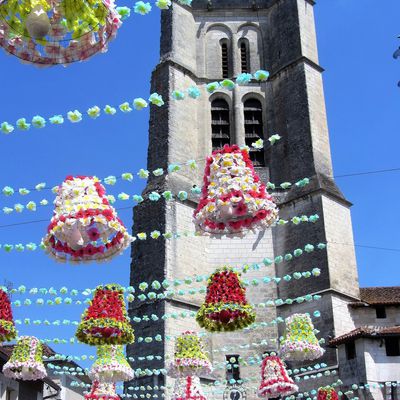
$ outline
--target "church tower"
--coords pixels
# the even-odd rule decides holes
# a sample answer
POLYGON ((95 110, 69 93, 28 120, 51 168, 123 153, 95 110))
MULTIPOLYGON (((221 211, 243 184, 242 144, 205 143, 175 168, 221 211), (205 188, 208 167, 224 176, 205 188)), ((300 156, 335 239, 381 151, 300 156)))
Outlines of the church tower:
MULTIPOLYGON (((168 165, 184 163, 191 159, 197 160, 200 169, 194 171, 188 168, 158 177, 151 174, 144 194, 168 190, 175 194, 183 190, 189 193, 194 183, 201 186, 205 158, 212 150, 226 144, 250 145, 260 137, 266 142, 265 149, 251 152, 251 157, 262 180, 276 183, 293 182, 308 177, 311 183, 305 187, 273 192, 279 205, 281 218, 289 220, 295 216, 318 214, 320 218, 316 224, 285 225, 239 238, 212 238, 181 235, 180 239, 135 241, 132 248, 131 285, 136 287, 141 282, 182 280, 188 276, 209 274, 222 265, 240 266, 244 264, 261 263, 263 259, 283 255, 307 244, 328 243, 327 250, 302 255, 294 260, 247 273, 245 280, 262 279, 265 275, 281 277, 317 267, 321 269, 321 277, 247 287, 251 303, 264 303, 269 300, 295 298, 309 293, 323 296, 319 301, 287 304, 276 307, 257 308, 257 322, 268 322, 267 327, 236 333, 207 335, 204 339, 216 369, 213 375, 201 377, 207 383, 232 377, 244 379, 248 398, 255 398, 254 389, 259 383, 259 363, 263 354, 277 349, 277 340, 285 324, 270 324, 277 316, 284 317, 294 313, 320 311, 323 317, 314 320, 320 338, 327 340, 349 330, 350 318, 347 311, 347 303, 359 299, 359 290, 349 203, 335 184, 333 177, 322 77, 323 68, 319 67, 312 0, 194 0, 190 8, 174 1, 170 9, 162 12, 161 27, 160 61, 152 74, 152 91, 161 94, 166 102, 163 107, 151 106, 148 157, 148 170, 167 169, 168 165), (253 73, 261 68, 270 71, 270 79, 264 83, 253 81, 232 91, 218 90, 209 96, 205 89, 206 84, 226 78, 234 79, 243 72, 253 73), (175 101, 170 94, 175 90, 184 90, 197 85, 201 90, 201 98, 175 101), (226 372, 226 364, 233 356, 241 358, 240 368, 226 372), (269 146, 266 138, 276 133, 283 137, 275 146, 269 146)), ((166 369, 167 358, 173 356, 173 337, 187 330, 199 330, 190 313, 197 310, 205 295, 188 293, 188 285, 176 287, 186 292, 155 301, 134 301, 130 308, 131 317, 171 314, 177 316, 134 325, 138 337, 161 335, 161 341, 154 340, 150 343, 136 343, 128 348, 129 357, 135 357, 134 368, 149 369, 166 369)), ((191 193, 186 201, 143 201, 134 210, 134 232, 194 232, 192 216, 198 198, 191 193)), ((149 371, 135 381, 132 386, 149 385, 148 394, 161 396, 164 392, 153 388, 172 385, 173 381, 162 374, 156 376, 149 371)), ((327 349, 325 356, 318 362, 325 362, 330 370, 337 369, 338 362, 336 349, 327 349)), ((316 387, 333 381, 333 377, 310 382, 316 387)), ((209 398, 222 398, 221 394, 215 391, 209 398)))

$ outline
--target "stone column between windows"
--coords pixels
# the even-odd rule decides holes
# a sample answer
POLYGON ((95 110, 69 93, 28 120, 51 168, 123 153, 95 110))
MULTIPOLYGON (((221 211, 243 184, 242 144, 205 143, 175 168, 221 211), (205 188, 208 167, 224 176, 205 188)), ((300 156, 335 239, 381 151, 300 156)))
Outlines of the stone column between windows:
POLYGON ((233 69, 233 77, 237 77, 241 72, 241 65, 240 50, 238 47, 238 42, 239 38, 237 34, 233 34, 232 39, 231 49, 233 69))
POLYGON ((236 86, 233 91, 233 102, 234 124, 234 137, 233 137, 235 144, 241 147, 245 145, 244 124, 244 110, 243 103, 241 99, 241 94, 238 88, 236 86))

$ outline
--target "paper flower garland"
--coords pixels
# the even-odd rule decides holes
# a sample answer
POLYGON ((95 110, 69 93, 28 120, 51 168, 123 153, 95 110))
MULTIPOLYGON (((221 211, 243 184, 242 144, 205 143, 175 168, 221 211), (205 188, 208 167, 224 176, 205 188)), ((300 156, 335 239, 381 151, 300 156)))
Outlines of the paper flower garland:
POLYGON ((99 286, 96 288, 94 296, 89 307, 85 310, 80 323, 77 329, 76 336, 79 341, 90 345, 125 344, 131 344, 134 340, 133 330, 128 319, 122 288, 118 285, 114 284, 99 286))
POLYGON ((254 323, 256 315, 252 306, 247 303, 245 289, 242 284, 239 273, 233 271, 232 269, 225 267, 216 271, 208 280, 207 291, 205 301, 200 308, 196 316, 196 319, 200 326, 210 332, 231 331, 242 329, 254 323))
POLYGON ((123 350, 123 346, 117 345, 106 345, 97 347, 97 359, 90 369, 89 374, 90 379, 101 382, 112 383, 131 380, 134 376, 133 371, 126 359, 123 350))
POLYGON ((200 375, 206 375, 212 373, 212 365, 204 351, 202 342, 195 332, 188 331, 181 334, 181 336, 176 338, 174 359, 172 363, 170 364, 168 372, 170 376, 177 377, 200 375))
POLYGON ((271 196, 267 193, 265 185, 261 183, 259 178, 254 169, 247 150, 242 150, 236 145, 231 146, 225 145, 223 149, 215 151, 207 158, 201 199, 194 214, 194 221, 197 231, 202 233, 219 234, 237 233, 248 230, 259 229, 264 229, 269 226, 277 219, 278 213, 271 196))
POLYGON ((288 360, 294 360, 298 361, 305 360, 313 360, 321 357, 324 353, 324 351, 319 344, 314 332, 314 327, 310 317, 308 314, 294 314, 285 319, 286 327, 286 337, 281 341, 280 353, 282 357, 288 360))
POLYGON ((281 396, 287 396, 298 391, 298 387, 291 378, 290 378, 282 361, 278 356, 267 356, 263 361, 261 367, 261 383, 258 392, 258 397, 269 398, 273 398, 281 396))
POLYGON ((10 301, 8 297, 7 293, 0 289, 0 343, 3 342, 12 340, 16 338, 17 334, 14 323, 12 311, 10 301))
POLYGON ((176 379, 174 388, 172 396, 172 400, 207 400, 204 394, 201 386, 199 377, 192 376, 188 376, 188 377, 176 379))
POLYGON ((318 389, 317 400, 340 400, 336 391, 333 387, 328 386, 326 387, 322 387, 318 389))
POLYGON ((131 243, 132 239, 121 221, 117 216, 115 209, 109 204, 105 190, 96 177, 77 176, 79 177, 67 177, 59 188, 55 203, 55 209, 47 234, 43 240, 46 249, 50 255, 58 261, 68 260, 72 262, 99 261, 108 260, 120 253, 131 243))
POLYGON ((85 400, 120 400, 120 398, 116 393, 116 387, 115 383, 101 383, 97 381, 94 381, 90 392, 84 396, 85 400))
POLYGON ((42 361, 42 345, 36 337, 22 336, 18 341, 8 362, 3 366, 3 372, 6 377, 14 379, 29 380, 36 380, 45 378, 47 375, 45 368, 42 361))
POLYGON ((20 58, 22 62, 43 66, 49 66, 57 64, 65 65, 73 62, 85 60, 98 53, 107 51, 108 42, 116 36, 118 28, 122 25, 121 18, 115 8, 114 0, 0 0, 0 45, 8 53, 20 58))

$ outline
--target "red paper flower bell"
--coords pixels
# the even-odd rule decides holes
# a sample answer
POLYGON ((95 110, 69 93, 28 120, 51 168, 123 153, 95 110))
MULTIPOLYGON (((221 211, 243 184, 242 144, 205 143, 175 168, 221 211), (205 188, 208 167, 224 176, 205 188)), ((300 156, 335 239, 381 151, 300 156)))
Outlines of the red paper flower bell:
POLYGON ((174 392, 173 390, 172 400, 207 400, 204 394, 201 386, 199 377, 193 376, 189 376, 185 378, 180 378, 176 379, 175 383, 174 392))
POLYGON ((0 289, 0 343, 3 342, 12 340, 17 337, 17 332, 15 328, 11 306, 7 293, 0 289))
POLYGON ((84 396, 86 400, 120 400, 120 398, 116 393, 116 384, 114 383, 101 383, 97 381, 94 381, 90 392, 84 396))
POLYGON ((261 383, 258 392, 258 397, 269 398, 273 398, 281 396, 287 396, 298 391, 298 387, 289 376, 281 359, 276 356, 266 356, 262 363, 261 370, 261 383))
POLYGON ((252 306, 247 303, 245 289, 241 281, 238 273, 227 267, 216 271, 209 279, 205 301, 197 313, 196 319, 200 326, 210 332, 227 331, 232 331, 244 328, 254 323, 256 315, 252 306))
POLYGON ((76 333, 77 339, 81 342, 91 345, 119 344, 120 345, 132 343, 134 340, 133 330, 128 319, 122 288, 118 285, 112 284, 102 286, 98 286, 95 291, 94 297, 90 305, 85 311, 76 333))
POLYGON ((322 387, 318 389, 317 400, 339 400, 338 394, 337 393, 333 387, 328 386, 326 387, 322 387))
POLYGON ((255 229, 264 229, 272 224, 277 218, 278 214, 276 206, 271 197, 266 190, 265 185, 261 183, 259 178, 255 171, 247 150, 241 150, 237 145, 229 146, 225 145, 223 149, 215 151, 207 159, 204 176, 204 181, 201 199, 194 214, 194 222, 198 232, 214 234, 232 234, 255 229))

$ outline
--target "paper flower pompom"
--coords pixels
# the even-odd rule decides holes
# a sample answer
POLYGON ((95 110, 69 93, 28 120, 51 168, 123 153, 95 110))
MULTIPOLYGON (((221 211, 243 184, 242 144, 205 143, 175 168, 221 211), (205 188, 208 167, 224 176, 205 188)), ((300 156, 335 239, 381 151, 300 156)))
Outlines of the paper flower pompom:
POLYGON ((8 362, 3 366, 3 373, 7 378, 26 380, 37 380, 45 378, 47 375, 42 359, 42 346, 40 342, 37 338, 28 336, 21 336, 19 339, 8 362))
POLYGON ((151 192, 148 197, 149 197, 149 200, 153 201, 157 201, 161 198, 160 194, 159 194, 156 192, 151 192))
POLYGON ((269 77, 269 72, 264 70, 259 70, 254 74, 254 78, 259 81, 266 81, 269 77))
POLYGON ((15 211, 21 213, 24 209, 25 208, 22 204, 18 203, 19 204, 15 204, 14 207, 15 211))
POLYGON ((178 90, 174 90, 172 93, 172 97, 176 100, 183 100, 185 99, 185 95, 184 92, 178 90))
POLYGON ((7 207, 3 207, 3 209, 2 209, 4 214, 8 215, 12 213, 14 210, 13 208, 7 207))
POLYGON ((129 200, 130 196, 130 195, 123 192, 118 194, 118 199, 124 201, 125 201, 129 200))
POLYGON ((95 119, 99 117, 101 112, 100 108, 97 106, 96 106, 89 108, 87 111, 88 116, 92 118, 93 119, 95 119))
POLYGON ((103 110, 105 114, 110 115, 115 115, 117 111, 116 108, 113 107, 109 105, 106 105, 103 110))
POLYGON ((161 9, 164 10, 168 9, 171 5, 171 0, 157 0, 156 2, 156 6, 161 9))
POLYGON ((43 117, 39 116, 34 116, 32 120, 32 126, 34 126, 36 128, 44 128, 46 125, 46 121, 43 117))
POLYGON ((4 290, 0 289, 0 342, 4 342, 12 340, 16 338, 17 334, 14 323, 10 300, 7 294, 4 290))
POLYGON ((35 202, 33 201, 31 201, 27 203, 26 208, 31 211, 36 211, 36 209, 37 207, 35 202))
POLYGON ((133 181, 133 174, 131 173, 123 173, 121 176, 122 179, 130 182, 133 181))
POLYGON ((275 135, 270 136, 268 140, 269 140, 270 144, 273 145, 282 138, 281 137, 281 136, 277 134, 273 134, 275 135))
POLYGON ((178 0, 179 3, 183 5, 191 6, 192 2, 192 0, 178 0))
POLYGON ((215 92, 220 86, 219 82, 214 82, 207 84, 206 87, 207 92, 211 94, 215 92))
POLYGON ((254 141, 251 146, 256 149, 262 149, 264 146, 264 141, 262 139, 258 139, 255 143, 254 141))
POLYGON ((253 307, 247 302, 245 289, 238 273, 229 268, 225 267, 216 271, 208 280, 207 292, 205 301, 200 308, 196 316, 196 319, 200 326, 210 332, 229 331, 241 330, 255 322, 255 313, 253 307))
POLYGON ((135 3, 134 8, 134 12, 139 14, 144 15, 148 14, 151 10, 152 8, 149 2, 146 3, 142 1, 139 1, 135 3))
POLYGON ((5 186, 2 190, 2 193, 6 196, 10 196, 14 194, 14 190, 13 188, 9 186, 5 186))
POLYGON ((148 170, 140 169, 138 173, 136 174, 142 179, 147 179, 149 176, 149 172, 148 170))
POLYGON ((164 170, 161 168, 159 168, 155 170, 154 169, 153 174, 155 176, 162 176, 164 174, 164 170))
POLYGON ((179 191, 178 196, 178 198, 182 201, 183 201, 187 200, 188 196, 187 192, 185 191, 179 191))
POLYGON ((67 117, 69 121, 73 123, 77 123, 82 121, 82 114, 77 110, 73 111, 69 111, 67 114, 67 117))
POLYGON ((16 125, 19 130, 26 131, 30 129, 31 124, 27 123, 25 118, 21 118, 16 121, 16 125))
POLYGON ((236 79, 236 83, 239 85, 245 85, 251 82, 252 78, 252 75, 248 73, 241 73, 236 79))
POLYGON ((149 98, 150 103, 159 107, 163 106, 164 104, 164 100, 163 102, 162 96, 157 93, 153 93, 149 98))
POLYGON ((82 320, 79 325, 76 334, 77 339, 81 342, 91 345, 101 345, 116 344, 120 345, 133 343, 134 339, 133 330, 129 322, 124 299, 123 291, 120 285, 109 284, 111 285, 98 286, 95 291, 93 299, 88 307, 82 316, 82 320))
POLYGON ((14 126, 8 123, 8 122, 4 122, 0 124, 0 129, 3 133, 8 134, 12 133, 14 130, 14 126))
POLYGON ((128 113, 132 111, 132 108, 131 108, 129 103, 127 102, 125 102, 119 105, 119 107, 120 111, 126 113, 128 113))
POLYGON ((194 99, 197 99, 201 94, 200 90, 195 86, 192 86, 187 89, 188 96, 194 99))
POLYGON ((222 87, 230 91, 232 91, 235 87, 235 82, 229 79, 225 79, 220 83, 221 87, 222 87))
POLYGON ((116 10, 120 17, 122 21, 123 21, 130 17, 131 9, 129 7, 123 6, 119 6, 121 7, 116 7, 116 10))
POLYGON ((142 98, 137 98, 133 100, 133 105, 136 111, 137 110, 142 110, 142 109, 147 107, 148 105, 148 103, 142 98))

